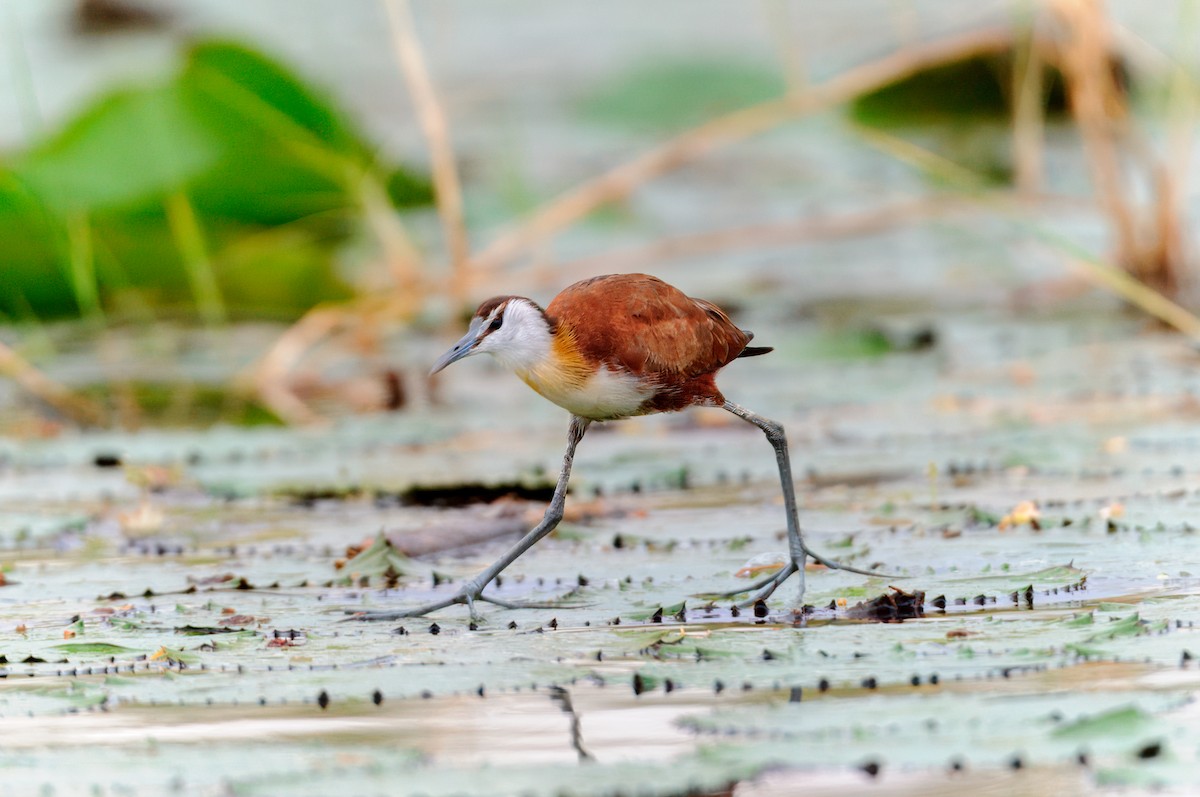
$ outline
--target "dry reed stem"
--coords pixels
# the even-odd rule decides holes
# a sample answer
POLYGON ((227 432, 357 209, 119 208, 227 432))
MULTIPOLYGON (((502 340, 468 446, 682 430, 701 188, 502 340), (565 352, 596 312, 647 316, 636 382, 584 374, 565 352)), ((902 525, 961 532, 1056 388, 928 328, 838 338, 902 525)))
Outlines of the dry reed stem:
POLYGON ((359 197, 366 223, 381 247, 383 256, 392 275, 397 294, 407 298, 414 307, 420 307, 424 281, 422 273, 422 257, 412 242, 384 188, 373 176, 365 175, 359 191, 359 197))
POLYGON ((1115 238, 1115 261, 1153 289, 1170 296, 1179 292, 1180 270, 1184 264, 1184 232, 1179 218, 1180 195, 1173 168, 1169 168, 1128 130, 1123 94, 1116 82, 1110 60, 1115 35, 1099 0, 1049 0, 1049 6, 1061 26, 1060 46, 1062 67, 1070 96, 1072 110, 1080 130, 1096 191, 1113 227, 1115 238), (1153 205, 1143 214, 1131 198, 1134 192, 1123 171, 1121 144, 1132 142, 1132 152, 1146 164, 1153 205))
POLYGON ((807 218, 784 222, 753 224, 658 240, 647 245, 622 251, 602 253, 563 263, 561 269, 573 273, 584 273, 606 269, 621 271, 639 269, 668 260, 699 255, 714 255, 731 251, 787 246, 802 243, 876 233, 915 221, 946 215, 977 211, 981 206, 954 195, 912 199, 865 211, 815 218, 807 218))
POLYGON ((450 258, 453 276, 451 284, 452 295, 458 297, 465 287, 463 272, 469 256, 469 241, 464 220, 463 199, 447 119, 430 77, 420 43, 415 34, 412 14, 407 0, 387 0, 386 5, 395 56, 406 81, 417 117, 429 148, 436 200, 450 258))
POLYGON ((1064 33, 1059 42, 1061 66, 1069 88, 1072 109, 1080 129, 1096 189, 1102 206, 1106 207, 1116 233, 1120 260, 1136 251, 1136 226, 1132 208, 1126 198, 1126 188, 1123 183, 1112 103, 1117 93, 1110 67, 1111 37, 1097 0, 1050 0, 1050 7, 1062 23, 1064 33))
POLYGON ((12 378, 20 387, 81 425, 101 425, 105 420, 106 414, 100 406, 88 399, 77 395, 61 384, 49 378, 11 348, 0 342, 0 373, 12 378))
POLYGON ((766 26, 774 42, 787 88, 788 94, 801 94, 809 87, 809 77, 801 47, 797 40, 789 0, 762 0, 766 26))
POLYGON ((1041 189, 1043 178, 1043 142, 1044 133, 1043 62, 1037 40, 1036 28, 1031 22, 1026 40, 1021 43, 1014 59, 1013 86, 1013 152, 1015 168, 1015 183, 1019 192, 1032 193, 1041 189))
POLYGON ((327 419, 299 398, 293 390, 293 373, 298 363, 318 345, 342 333, 349 333, 352 348, 371 351, 377 347, 378 330, 391 320, 410 317, 414 309, 413 297, 407 293, 388 292, 377 295, 368 295, 340 304, 319 306, 312 309, 279 336, 266 354, 243 371, 236 381, 251 384, 264 404, 289 424, 311 425, 324 423, 327 419))
POLYGON ((995 52, 1012 46, 1013 36, 1008 28, 991 28, 970 32, 901 50, 854 68, 804 92, 773 100, 724 115, 683 133, 641 155, 571 189, 535 212, 532 216, 492 242, 469 261, 470 270, 493 269, 533 247, 602 206, 629 196, 641 185, 684 164, 697 159, 722 146, 759 134, 784 122, 840 104, 935 65, 984 52, 995 52))
POLYGON ((1120 268, 1094 258, 1072 255, 1067 259, 1096 283, 1107 288, 1122 299, 1200 343, 1200 318, 1120 268))

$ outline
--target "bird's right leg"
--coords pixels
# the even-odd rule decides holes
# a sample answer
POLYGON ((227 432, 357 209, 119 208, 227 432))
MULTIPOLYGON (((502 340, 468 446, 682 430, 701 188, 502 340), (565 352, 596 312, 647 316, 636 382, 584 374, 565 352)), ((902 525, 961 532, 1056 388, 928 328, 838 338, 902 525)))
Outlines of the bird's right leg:
POLYGON ((784 499, 787 520, 790 561, 772 576, 744 589, 725 593, 729 597, 757 590, 742 605, 749 605, 767 598, 785 581, 793 574, 799 575, 799 594, 796 602, 802 602, 805 590, 805 574, 804 567, 807 555, 827 567, 870 576, 880 576, 884 574, 858 568, 829 559, 811 550, 804 542, 798 518, 798 514, 786 437, 782 425, 727 400, 722 407, 762 430, 775 451, 784 499))
POLYGON ((487 568, 464 585, 457 593, 442 600, 406 610, 356 613, 349 619, 359 621, 388 621, 405 618, 422 616, 455 604, 466 604, 474 620, 478 617, 475 607, 475 601, 489 602, 505 608, 539 608, 536 604, 517 604, 482 595, 483 590, 506 568, 514 562, 531 547, 554 530, 563 517, 568 483, 576 447, 583 437, 590 423, 588 419, 572 415, 568 433, 568 441, 560 473, 552 499, 540 523, 487 568))

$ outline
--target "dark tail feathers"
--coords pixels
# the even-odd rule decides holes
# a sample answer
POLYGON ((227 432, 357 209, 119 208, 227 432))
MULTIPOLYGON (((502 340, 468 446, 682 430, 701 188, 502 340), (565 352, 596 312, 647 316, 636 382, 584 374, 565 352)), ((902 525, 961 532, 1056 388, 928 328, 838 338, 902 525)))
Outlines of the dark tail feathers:
MULTIPOLYGON (((773 351, 773 347, 762 347, 746 346, 737 356, 737 358, 749 357, 763 355, 773 351)), ((747 330, 741 330, 747 337, 747 343, 754 338, 754 333, 747 330)))

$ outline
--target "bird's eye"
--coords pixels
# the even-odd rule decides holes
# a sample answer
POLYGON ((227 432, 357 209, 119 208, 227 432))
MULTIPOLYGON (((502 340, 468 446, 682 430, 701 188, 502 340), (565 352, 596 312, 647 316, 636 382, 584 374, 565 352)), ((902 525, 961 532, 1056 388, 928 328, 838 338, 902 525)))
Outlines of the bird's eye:
POLYGON ((492 320, 488 327, 488 332, 493 332, 501 328, 502 322, 502 317, 498 316, 492 320))

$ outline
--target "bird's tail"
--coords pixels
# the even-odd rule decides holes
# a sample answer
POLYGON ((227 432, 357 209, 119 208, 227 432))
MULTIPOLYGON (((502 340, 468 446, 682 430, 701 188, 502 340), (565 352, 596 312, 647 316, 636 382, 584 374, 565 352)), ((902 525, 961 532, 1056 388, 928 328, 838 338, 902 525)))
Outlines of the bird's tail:
POLYGON ((749 346, 736 356, 739 358, 763 355, 773 351, 773 347, 757 347, 749 346))

